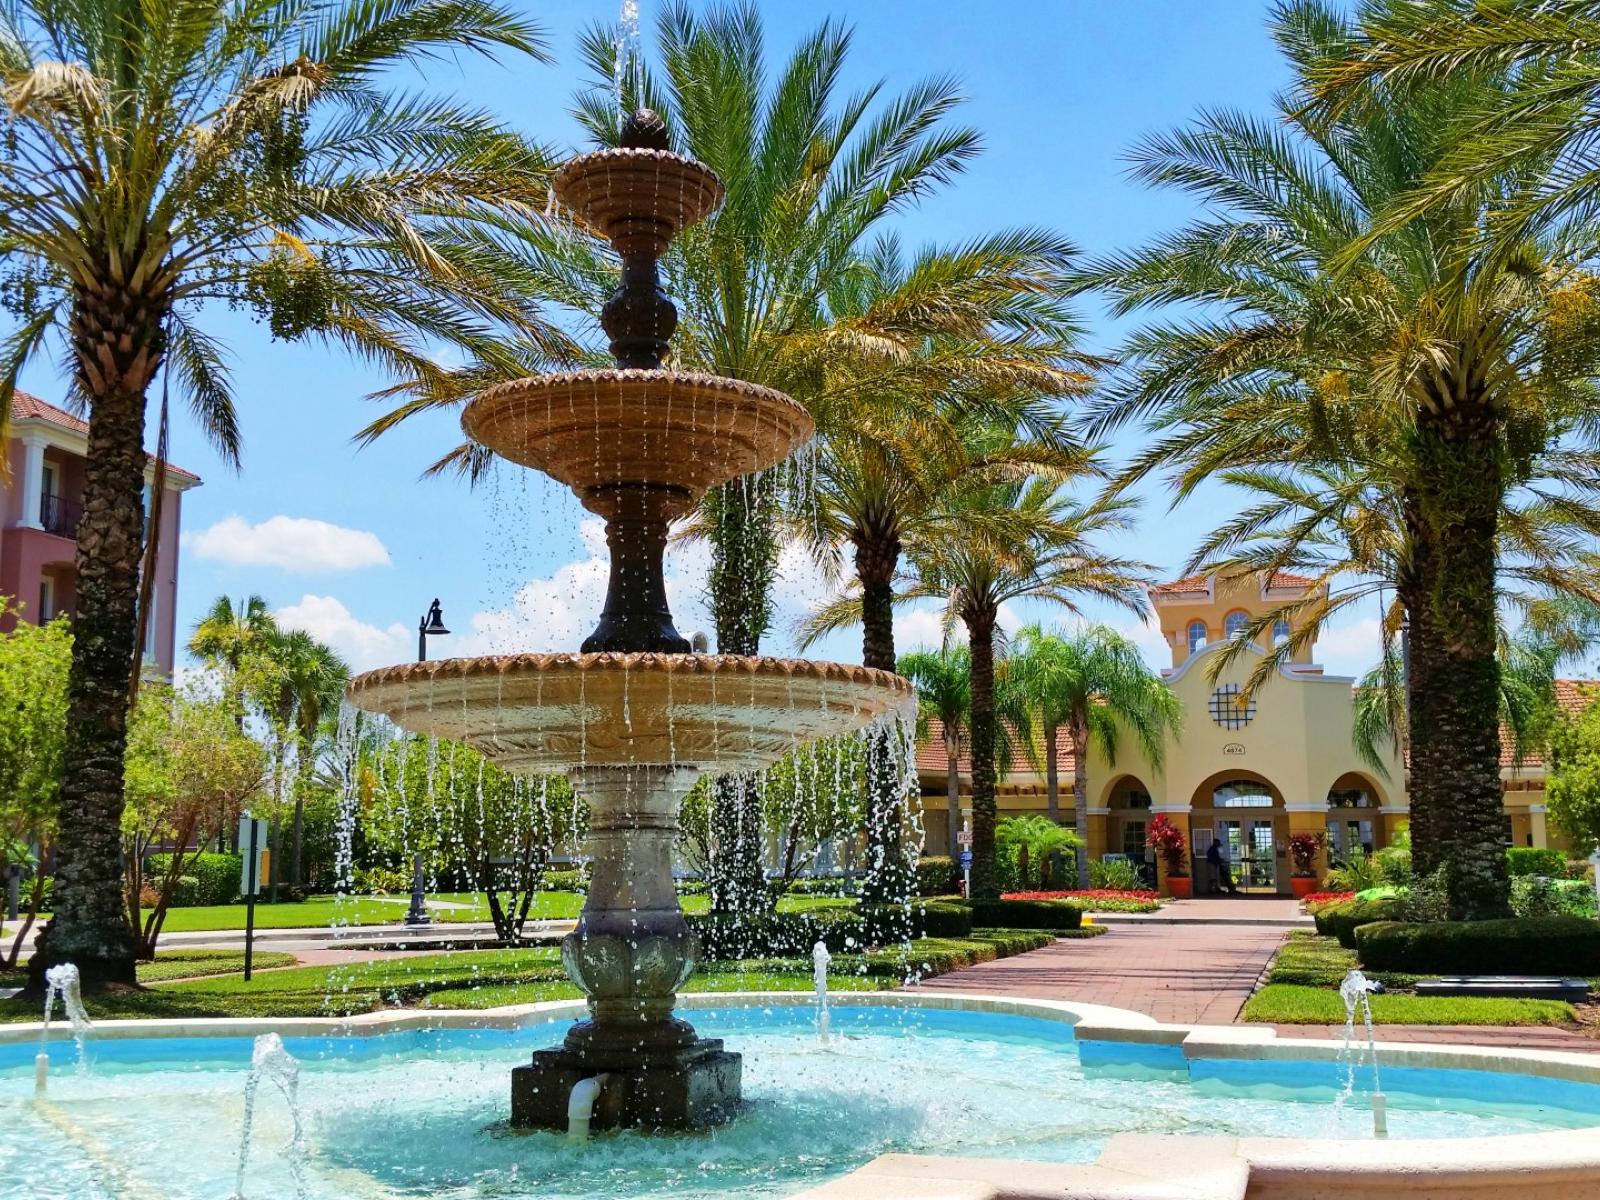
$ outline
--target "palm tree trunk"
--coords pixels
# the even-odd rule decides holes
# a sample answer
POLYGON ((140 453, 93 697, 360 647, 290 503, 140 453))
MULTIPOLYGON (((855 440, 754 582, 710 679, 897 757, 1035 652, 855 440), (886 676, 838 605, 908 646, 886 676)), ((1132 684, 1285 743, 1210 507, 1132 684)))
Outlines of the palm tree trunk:
MULTIPOLYGON (((775 578, 779 545, 776 536, 776 480, 770 473, 739 479, 713 490, 706 500, 711 529, 712 564, 708 582, 719 654, 756 655, 771 618, 771 586, 775 578)), ((764 912, 772 907, 764 872, 763 820, 757 778, 753 773, 721 776, 713 784, 711 815, 711 851, 708 869, 711 910, 716 913, 764 912)))
POLYGON ((993 898, 999 895, 995 839, 997 815, 995 748, 995 670, 993 640, 996 616, 992 609, 963 610, 962 618, 967 627, 971 653, 971 711, 969 737, 971 750, 973 859, 972 864, 972 893, 977 898, 993 898))
POLYGON ((1077 872, 1077 885, 1081 890, 1091 887, 1088 842, 1089 838, 1087 748, 1089 741, 1087 721, 1075 719, 1072 724, 1071 737, 1074 762, 1075 830, 1080 841, 1075 853, 1077 872))
MULTIPOLYGON (((889 728, 868 731, 867 743, 868 812, 867 817, 867 871, 862 890, 862 904, 903 904, 914 890, 915 869, 908 856, 904 836, 906 802, 903 770, 897 752, 899 741, 889 728)), ((863 641, 863 665, 892 673, 896 667, 893 627, 892 584, 901 548, 897 537, 875 538, 862 534, 855 543, 856 570, 862 587, 863 641)))
POLYGON ((1499 672, 1496 657, 1496 531, 1504 484, 1501 452, 1491 419, 1485 414, 1475 419, 1472 406, 1455 406, 1447 419, 1429 410, 1420 415, 1415 437, 1417 501, 1433 564, 1420 608, 1422 638, 1413 627, 1411 695, 1413 778, 1423 790, 1429 848, 1420 856, 1423 867, 1445 863, 1452 919, 1482 919, 1509 915, 1509 878, 1505 854, 1510 839, 1499 769, 1499 672))
POLYGON ((959 764, 960 740, 953 720, 947 720, 944 725, 944 735, 947 760, 947 825, 948 839, 947 852, 954 858, 957 854, 962 822, 961 818, 959 764))
MULTIPOLYGON (((79 287, 71 318, 70 339, 75 358, 75 384, 91 405, 84 471, 84 515, 77 534, 77 609, 68 695, 68 726, 73 732, 63 755, 52 918, 43 930, 30 964, 30 989, 42 991, 44 970, 61 962, 75 963, 85 986, 135 983, 136 945, 124 910, 121 829, 129 686, 133 662, 143 528, 145 393, 161 359, 160 330, 167 302, 115 283, 100 289, 79 287)), ((143 269, 141 254, 122 259, 143 269)), ((108 269, 100 277, 115 279, 119 273, 108 269)))

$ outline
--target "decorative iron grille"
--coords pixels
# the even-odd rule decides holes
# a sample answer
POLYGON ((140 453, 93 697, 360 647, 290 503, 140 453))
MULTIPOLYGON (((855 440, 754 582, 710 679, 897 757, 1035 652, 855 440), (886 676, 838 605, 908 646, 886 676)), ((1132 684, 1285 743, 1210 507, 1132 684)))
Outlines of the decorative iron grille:
POLYGON ((1256 705, 1253 697, 1241 702, 1241 687, 1236 684, 1227 684, 1216 689, 1211 695, 1209 702, 1209 712, 1215 723, 1226 729, 1233 730, 1242 729, 1250 723, 1256 714, 1256 705))

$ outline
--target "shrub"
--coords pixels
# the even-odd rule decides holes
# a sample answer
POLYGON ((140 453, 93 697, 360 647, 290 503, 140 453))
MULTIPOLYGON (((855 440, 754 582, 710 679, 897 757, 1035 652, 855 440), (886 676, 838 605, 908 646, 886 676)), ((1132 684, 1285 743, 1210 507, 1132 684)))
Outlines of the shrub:
POLYGON ((1421 923, 1444 921, 1449 918, 1449 885, 1448 868, 1442 864, 1427 876, 1414 879, 1412 885, 1401 892, 1401 904, 1400 919, 1410 922, 1421 923))
POLYGON ((790 881, 785 890, 788 894, 799 895, 844 896, 853 895, 854 891, 851 881, 841 876, 821 876, 819 877, 798 878, 790 881))
POLYGON ((1146 832, 1146 843, 1154 849, 1165 865, 1169 876, 1186 877, 1190 873, 1187 858, 1187 837, 1164 813, 1158 813, 1151 819, 1146 832))
POLYGON ((916 926, 924 937, 937 938, 965 938, 972 934, 974 927, 974 915, 971 906, 960 900, 935 900, 913 906, 913 913, 917 917, 916 926))
MULTIPOLYGON (((572 869, 559 869, 544 871, 539 886, 541 891, 554 891, 575 892, 587 890, 588 884, 588 870, 572 869)), ((692 894, 684 891, 684 883, 690 881, 681 881, 678 890, 683 894, 692 894)))
MULTIPOLYGON (((675 889, 678 896, 699 896, 709 894, 709 886, 704 880, 690 879, 681 879, 676 881, 675 889)), ((541 890, 574 890, 572 889, 555 889, 545 888, 541 890)))
POLYGON ((384 896, 411 892, 412 872, 398 868, 383 866, 373 866, 365 868, 357 868, 353 873, 353 884, 357 894, 384 896))
POLYGON ((1519 875, 1512 879, 1511 894, 1512 912, 1519 917, 1578 916, 1594 916, 1596 912, 1596 896, 1593 888, 1587 881, 1549 878, 1537 875, 1519 875))
POLYGON ((1017 929, 1035 929, 1048 930, 1075 929, 1081 926, 1083 911, 1076 904, 1054 900, 1002 900, 974 900, 970 907, 975 927, 1017 929))
MULTIPOLYGON (((185 864, 184 878, 193 878, 194 886, 186 889, 180 881, 172 902, 175 907, 205 906, 229 904, 238 899, 243 860, 241 855, 232 853, 201 853, 191 857, 185 864)), ((145 878, 154 887, 158 888, 171 863, 171 855, 163 853, 149 855, 145 861, 145 878)))
POLYGON ((1331 907, 1323 913, 1321 919, 1328 933, 1332 934, 1345 949, 1356 949, 1355 930, 1368 923, 1397 921, 1403 914, 1403 900, 1397 896, 1367 901, 1353 900, 1331 907))
POLYGON ((1090 861, 1090 887, 1097 890, 1122 891, 1142 890, 1147 885, 1136 864, 1124 858, 1110 861, 1090 861))
POLYGON ((1561 850, 1526 847, 1509 847, 1506 852, 1508 870, 1513 877, 1530 876, 1543 876, 1560 879, 1565 873, 1567 858, 1561 850))
POLYGON ((1600 922, 1582 917, 1555 916, 1538 918, 1516 918, 1467 922, 1375 922, 1361 926, 1355 935, 1356 947, 1364 968, 1420 974, 1551 974, 1589 976, 1600 974, 1600 922))
POLYGON ((1310 877, 1314 875, 1314 862, 1326 839, 1326 834, 1322 832, 1315 833, 1303 832, 1289 836, 1289 851, 1292 861, 1294 875, 1301 877, 1310 877))
POLYGON ((916 870, 917 893, 923 897, 948 895, 957 891, 960 876, 956 861, 946 856, 932 856, 919 859, 916 870))
POLYGON ((971 936, 975 916, 966 902, 953 899, 923 904, 878 906, 859 910, 843 908, 767 914, 759 916, 708 914, 687 917, 690 927, 700 939, 704 959, 809 958, 816 942, 822 941, 833 954, 861 952, 872 946, 890 946, 914 937, 958 939, 971 936))

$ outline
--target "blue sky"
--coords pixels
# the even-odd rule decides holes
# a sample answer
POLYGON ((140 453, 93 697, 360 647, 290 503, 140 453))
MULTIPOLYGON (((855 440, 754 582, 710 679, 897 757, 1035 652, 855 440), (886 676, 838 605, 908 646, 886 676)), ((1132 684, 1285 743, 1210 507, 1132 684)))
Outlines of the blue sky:
MULTIPOLYGON (((246 314, 219 310, 208 323, 230 345, 246 446, 243 472, 226 469, 191 425, 175 424, 173 459, 206 479, 185 500, 179 622, 185 631, 217 594, 262 593, 284 618, 333 642, 361 669, 414 655, 416 619, 436 594, 456 635, 435 642, 436 655, 575 648, 598 614, 605 565, 598 528, 564 488, 514 467, 475 492, 455 480, 419 481, 421 468, 460 439, 451 417, 424 418, 358 452, 349 439, 378 409, 363 397, 386 382, 379 374, 326 348, 278 343, 246 314)), ((824 3, 761 3, 774 58, 828 14, 853 24, 855 39, 845 91, 880 77, 895 91, 928 74, 954 73, 970 98, 959 118, 982 131, 987 149, 964 178, 900 222, 906 242, 957 241, 1000 225, 1046 225, 1063 232, 1090 254, 1132 245, 1189 217, 1193 204, 1182 195, 1149 192, 1125 178, 1123 154, 1139 136, 1181 124, 1204 106, 1264 111, 1286 78, 1266 32, 1267 0, 985 0, 838 0, 824 3)), ((420 85, 477 99, 548 143, 577 147, 580 135, 566 108, 579 77, 575 35, 591 22, 616 17, 612 3, 543 0, 529 9, 548 33, 555 64, 431 64, 420 85)), ((1217 488, 1170 514, 1160 488, 1151 487, 1140 527, 1120 549, 1172 576, 1230 499, 1217 488)), ((789 555, 770 650, 792 651, 791 622, 824 590, 797 555, 789 555)), ((1318 655, 1332 670, 1354 673, 1375 657, 1376 623, 1369 617, 1332 629, 1318 655)), ((679 629, 705 628, 700 557, 689 550, 669 567, 679 629)), ((1085 305, 1089 350, 1109 350, 1118 331, 1093 305, 1085 305)), ((62 392, 53 364, 42 360, 23 377, 23 386, 50 399, 62 392)), ((938 636, 938 619, 926 612, 901 621, 901 648, 938 636)), ((860 642, 842 635, 813 655, 857 661, 860 642)), ((1012 619, 1067 619, 1045 610, 1011 613, 1012 619)), ((654 0, 641 0, 646 30, 658 9, 654 0)), ((1145 630, 1153 666, 1168 663, 1145 630)))

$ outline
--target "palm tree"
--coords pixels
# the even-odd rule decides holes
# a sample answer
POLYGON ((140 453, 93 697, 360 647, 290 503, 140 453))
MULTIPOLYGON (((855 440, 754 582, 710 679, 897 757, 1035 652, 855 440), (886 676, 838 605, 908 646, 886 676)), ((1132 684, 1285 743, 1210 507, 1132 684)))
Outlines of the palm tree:
POLYGON ((208 611, 195 625, 188 646, 189 653, 225 673, 225 685, 232 695, 237 728, 243 729, 245 714, 243 673, 247 661, 266 654, 279 631, 265 599, 253 594, 236 606, 227 595, 217 597, 208 611))
MULTIPOLYGON (((1420 870, 1449 863, 1453 916, 1487 916, 1506 911, 1507 897, 1499 758, 1495 609, 1498 521, 1507 491, 1527 477, 1530 455, 1586 421, 1595 349, 1592 320, 1553 319, 1565 309, 1593 312, 1592 285, 1559 241, 1486 244, 1485 213, 1518 200, 1532 175, 1501 179, 1374 241, 1375 220, 1451 151, 1454 119, 1479 107, 1496 81, 1465 75, 1429 92, 1346 108, 1334 129, 1312 125, 1293 95, 1283 98, 1278 122, 1225 112, 1207 114, 1192 129, 1148 140, 1135 151, 1137 175, 1154 184, 1180 187, 1205 201, 1207 218, 1136 252, 1107 259, 1086 276, 1113 293, 1118 312, 1180 301, 1196 303, 1202 315, 1142 329, 1127 342, 1124 373, 1101 408, 1102 426, 1140 417, 1165 434, 1144 463, 1165 452, 1177 455, 1181 497, 1200 482, 1197 463, 1249 466, 1376 461, 1406 534, 1394 577, 1410 628, 1413 835, 1420 870)), ((1275 34, 1302 82, 1348 43, 1349 24, 1322 4, 1304 0, 1277 9, 1275 34)))
POLYGON ((964 730, 967 726, 971 707, 971 655, 967 647, 947 645, 937 652, 923 651, 902 655, 898 662, 898 672, 916 684, 919 703, 919 724, 925 728, 934 718, 940 722, 947 763, 948 845, 950 853, 954 854, 961 828, 959 762, 964 730))
POLYGON ((971 657, 970 752, 972 778, 973 894, 984 898, 998 894, 995 861, 997 744, 995 651, 1002 605, 1027 598, 1053 601, 1075 612, 1080 599, 1090 595, 1139 613, 1143 611, 1144 565, 1102 554, 1090 544, 1097 535, 1127 528, 1132 505, 1128 500, 1107 496, 1085 505, 1060 496, 1054 480, 1036 479, 1023 482, 979 483, 947 489, 942 505, 906 549, 917 578, 905 593, 908 598, 937 596, 946 600, 949 615, 966 626, 971 657))
POLYGON ((1600 180, 1600 157, 1590 132, 1591 114, 1600 95, 1600 4, 1593 0, 1438 0, 1404 3, 1368 0, 1360 5, 1348 45, 1309 72, 1314 98, 1307 111, 1318 121, 1364 102, 1375 90, 1402 94, 1435 88, 1442 79, 1480 73, 1505 79, 1506 87, 1460 117, 1457 140, 1410 194, 1388 211, 1382 225, 1389 229, 1527 164, 1559 161, 1562 168, 1491 216, 1499 226, 1519 229, 1572 216, 1588 220, 1600 180))
POLYGON ((208 300, 254 307, 282 337, 318 336, 410 376, 437 370, 428 353, 443 340, 492 356, 499 325, 524 325, 525 298, 462 249, 455 228, 479 215, 542 203, 545 161, 533 147, 480 112, 446 101, 401 95, 394 69, 456 51, 540 53, 537 29, 491 0, 220 4, 212 0, 21 0, 0 10, 0 71, 10 121, 0 151, 0 248, 22 283, 7 290, 21 324, 0 349, 0 420, 4 419, 18 372, 58 329, 73 369, 72 396, 89 418, 83 521, 78 534, 78 604, 70 701, 73 738, 64 763, 53 913, 30 965, 35 980, 55 962, 73 961, 87 984, 134 981, 134 946, 122 913, 118 832, 143 524, 144 424, 148 388, 165 367, 224 457, 237 461, 240 438, 222 346, 198 324, 208 300))
POLYGON ((1114 764, 1118 741, 1124 733, 1131 734, 1152 767, 1161 768, 1166 739, 1181 727, 1181 706, 1167 685, 1146 665, 1136 644, 1106 626, 1089 626, 1067 636, 1047 631, 1035 623, 1020 631, 1007 665, 1011 685, 1020 693, 1018 706, 1024 725, 1018 730, 1036 764, 1042 759, 1046 778, 1048 817, 1053 823, 1059 821, 1057 731, 1066 730, 1074 759, 1075 828, 1077 837, 1076 874, 1079 888, 1089 888, 1087 761, 1092 741, 1108 765, 1114 764))
POLYGON ((330 713, 336 712, 351 670, 336 652, 301 629, 277 634, 269 641, 267 653, 271 662, 271 706, 280 744, 275 759, 276 799, 281 807, 284 778, 284 751, 292 731, 296 757, 296 769, 292 787, 294 804, 291 828, 290 882, 299 886, 303 881, 303 822, 304 802, 315 767, 317 737, 330 713))

